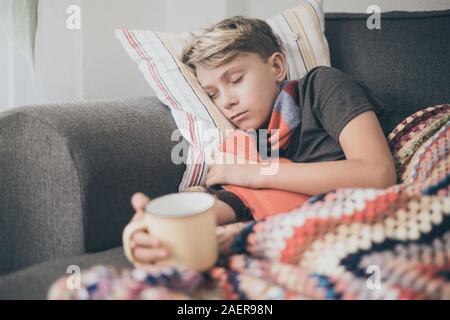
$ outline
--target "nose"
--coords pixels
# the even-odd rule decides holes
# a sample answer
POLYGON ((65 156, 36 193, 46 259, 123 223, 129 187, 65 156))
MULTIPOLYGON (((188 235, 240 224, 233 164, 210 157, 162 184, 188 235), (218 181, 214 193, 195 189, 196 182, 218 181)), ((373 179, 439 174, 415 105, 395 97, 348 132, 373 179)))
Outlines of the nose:
POLYGON ((224 95, 223 93, 223 108, 227 110, 231 109, 232 107, 238 103, 238 98, 233 95, 229 93, 225 93, 224 95))

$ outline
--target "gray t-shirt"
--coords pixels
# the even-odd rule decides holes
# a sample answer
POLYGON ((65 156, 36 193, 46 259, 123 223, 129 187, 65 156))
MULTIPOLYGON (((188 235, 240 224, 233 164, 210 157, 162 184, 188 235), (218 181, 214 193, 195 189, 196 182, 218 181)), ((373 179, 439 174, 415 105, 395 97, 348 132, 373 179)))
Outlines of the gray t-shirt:
POLYGON ((309 71, 299 82, 298 93, 301 123, 294 131, 289 143, 287 150, 280 152, 280 156, 287 158, 295 162, 309 162, 343 160, 345 156, 338 140, 340 133, 346 124, 361 113, 371 110, 375 112, 381 124, 386 124, 384 108, 380 102, 365 85, 339 70, 331 67, 321 66, 309 71))

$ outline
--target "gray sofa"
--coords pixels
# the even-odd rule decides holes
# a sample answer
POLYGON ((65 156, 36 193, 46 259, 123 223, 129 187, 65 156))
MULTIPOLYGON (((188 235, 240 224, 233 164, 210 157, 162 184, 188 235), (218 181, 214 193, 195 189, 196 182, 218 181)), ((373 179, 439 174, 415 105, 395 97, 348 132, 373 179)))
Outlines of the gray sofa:
MULTIPOLYGON (((170 160, 171 148, 180 141, 171 141, 170 136, 176 127, 168 109, 152 96, 121 100, 95 101, 22 107, 0 113, 0 299, 44 299, 50 283, 66 272, 68 266, 75 265, 86 268, 95 264, 106 264, 121 267, 129 266, 121 251, 121 231, 134 213, 129 201, 133 193, 141 191, 152 197, 176 191, 185 167, 173 165, 170 160)), ((381 30, 369 30, 366 26, 367 14, 327 13, 326 18, 326 33, 330 46, 332 65, 366 83, 391 112, 390 121, 382 124, 386 135, 404 117, 427 106, 450 102, 450 10, 426 12, 391 12, 382 14, 381 30)))

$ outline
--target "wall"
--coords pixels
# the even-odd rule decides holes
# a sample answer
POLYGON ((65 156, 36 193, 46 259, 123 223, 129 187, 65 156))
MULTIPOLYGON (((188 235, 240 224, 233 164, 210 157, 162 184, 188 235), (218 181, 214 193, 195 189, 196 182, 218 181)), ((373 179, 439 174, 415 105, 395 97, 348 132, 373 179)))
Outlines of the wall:
POLYGON ((394 0, 396 1, 388 0, 324 0, 324 8, 325 12, 366 12, 366 8, 372 4, 380 6, 382 12, 387 11, 401 10, 402 11, 418 11, 441 10, 450 9, 450 0, 394 0))
POLYGON ((129 58, 114 35, 114 31, 119 28, 152 29, 157 29, 164 25, 164 18, 166 14, 166 9, 163 1, 129 0, 82 0, 83 26, 83 69, 84 99, 92 99, 110 97, 120 97, 148 95, 148 86, 134 63, 129 58))
MULTIPOLYGON (((136 67, 126 55, 112 34, 113 29, 119 27, 127 27, 139 29, 154 29, 169 32, 178 32, 189 29, 194 29, 220 20, 225 17, 240 14, 263 17, 268 17, 281 10, 295 6, 299 0, 213 0, 188 0, 145 1, 139 0, 124 1, 118 0, 83 0, 84 22, 84 49, 83 53, 84 89, 84 99, 153 95, 152 91, 136 67), (106 3, 111 3, 105 11, 106 3)), ((324 0, 324 8, 326 12, 365 12, 367 7, 372 4, 378 3, 383 11, 400 10, 414 11, 450 8, 450 0, 344 0, 324 0)))
MULTIPOLYGON (((40 0, 38 11, 38 24, 36 40, 35 76, 36 82, 36 103, 58 102, 79 100, 83 99, 82 60, 82 30, 69 30, 66 26, 66 20, 68 16, 66 12, 68 5, 81 5, 81 0, 40 0)), ((110 91, 109 95, 114 94, 110 91)))
MULTIPOLYGON (((382 12, 387 11, 399 10, 406 11, 418 11, 439 10, 450 9, 450 0, 377 0, 322 0, 325 12, 366 12, 367 7, 373 4, 380 6, 382 12)), ((247 11, 252 15, 267 17, 271 15, 275 12, 295 6, 298 0, 280 0, 276 1, 270 0, 247 0, 247 11)))
MULTIPOLYGON (((206 24, 213 23, 225 17, 240 14, 263 17, 267 17, 297 4, 299 0, 188 0, 41 0, 39 8, 39 20, 36 45, 36 72, 37 94, 36 103, 58 102, 88 99, 104 99, 154 95, 134 63, 130 60, 114 35, 114 29, 121 28, 150 29, 171 32, 178 32, 188 29, 194 29, 206 24), (73 3, 82 7, 82 30, 68 30, 65 26, 67 17, 66 8, 73 3)), ((383 11, 400 10, 413 11, 450 9, 450 0, 324 0, 325 12, 364 12, 369 5, 378 4, 383 11)))
POLYGON ((228 2, 224 0, 209 1, 205 0, 192 0, 188 1, 174 0, 159 1, 139 0, 83 0, 82 6, 83 16, 83 65, 84 99, 92 99, 113 97, 118 98, 136 96, 153 95, 153 91, 149 87, 135 64, 130 60, 114 35, 114 30, 118 28, 149 29, 168 32, 180 32, 186 29, 195 28, 223 19, 227 14, 233 14, 239 6, 239 1, 232 0, 228 2), (178 13, 183 11, 183 15, 178 13), (226 11, 230 8, 230 12, 226 11))

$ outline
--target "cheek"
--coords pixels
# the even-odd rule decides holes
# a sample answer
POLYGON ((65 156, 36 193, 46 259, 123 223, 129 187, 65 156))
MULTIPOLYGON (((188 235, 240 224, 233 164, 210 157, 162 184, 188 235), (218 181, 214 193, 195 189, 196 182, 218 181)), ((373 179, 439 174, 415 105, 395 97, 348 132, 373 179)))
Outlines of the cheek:
POLYGON ((278 95, 277 87, 267 85, 264 87, 260 87, 260 88, 254 98, 254 104, 260 118, 264 118, 263 121, 272 111, 273 105, 278 95))
POLYGON ((247 129, 252 128, 256 129, 264 124, 264 123, 271 114, 273 105, 279 93, 278 85, 270 81, 266 81, 266 75, 259 74, 259 75, 249 78, 247 83, 240 88, 239 93, 241 98, 240 101, 247 109, 251 111, 251 116, 246 121, 242 122, 242 126, 248 127, 247 129))
POLYGON ((242 96, 252 109, 260 109, 262 108, 267 109, 267 105, 270 105, 273 99, 275 87, 270 83, 266 81, 261 81, 261 79, 250 79, 249 83, 243 88, 242 96))

